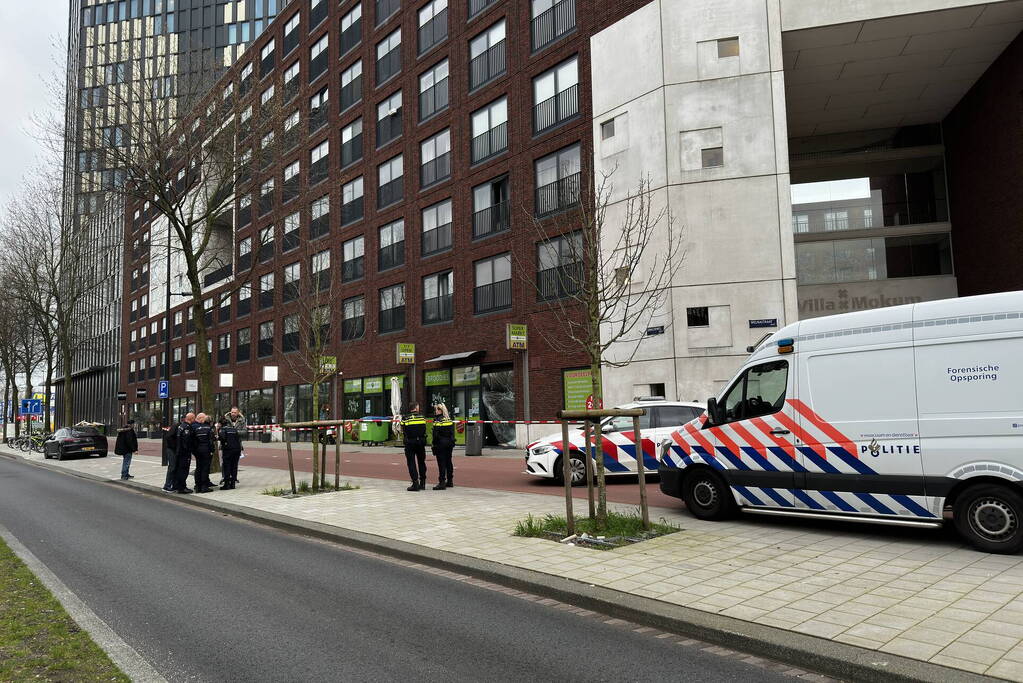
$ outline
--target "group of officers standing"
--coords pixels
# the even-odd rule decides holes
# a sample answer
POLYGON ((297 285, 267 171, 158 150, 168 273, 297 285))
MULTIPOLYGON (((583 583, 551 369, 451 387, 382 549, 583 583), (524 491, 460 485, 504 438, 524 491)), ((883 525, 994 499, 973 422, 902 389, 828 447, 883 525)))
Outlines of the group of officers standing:
POLYGON ((235 489, 237 482, 238 463, 242 453, 242 436, 247 424, 236 406, 213 427, 210 416, 204 413, 187 413, 181 421, 169 429, 164 440, 164 450, 167 461, 167 470, 163 490, 178 493, 207 493, 216 489, 209 477, 216 440, 220 443, 223 477, 220 488, 224 490, 235 489), (186 486, 193 456, 196 462, 194 474, 194 490, 186 486))
MULTIPOLYGON (((403 442, 411 484, 407 491, 420 491, 426 489, 427 474, 426 465, 427 423, 426 418, 422 415, 418 404, 411 404, 409 413, 402 420, 403 442)), ((437 461, 438 469, 438 484, 432 488, 438 491, 453 487, 453 469, 452 454, 455 443, 454 423, 451 419, 445 404, 435 404, 432 428, 432 451, 437 461)))

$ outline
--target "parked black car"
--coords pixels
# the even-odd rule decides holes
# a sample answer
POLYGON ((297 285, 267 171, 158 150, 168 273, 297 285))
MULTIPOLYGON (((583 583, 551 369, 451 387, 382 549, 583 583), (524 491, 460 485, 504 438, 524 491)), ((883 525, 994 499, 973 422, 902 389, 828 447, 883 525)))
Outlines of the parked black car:
POLYGON ((44 457, 62 460, 71 456, 93 456, 106 457, 108 453, 108 439, 93 427, 79 426, 81 427, 65 428, 59 429, 44 442, 44 457))

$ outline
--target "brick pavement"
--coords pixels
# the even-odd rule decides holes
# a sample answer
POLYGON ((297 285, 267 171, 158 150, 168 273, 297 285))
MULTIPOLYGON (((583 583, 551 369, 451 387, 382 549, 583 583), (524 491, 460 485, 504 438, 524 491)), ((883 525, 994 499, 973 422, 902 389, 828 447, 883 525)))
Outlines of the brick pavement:
MULTIPOLYGON (((260 494, 263 487, 287 485, 287 471, 246 466, 242 460, 239 489, 204 495, 209 503, 220 501, 555 575, 684 606, 997 677, 1023 681, 1023 557, 987 555, 965 547, 950 533, 746 517, 726 523, 701 522, 676 509, 653 508, 650 515, 681 525, 682 532, 629 547, 604 552, 511 535, 515 522, 529 514, 563 513, 561 501, 551 496, 461 487, 441 492, 408 493, 403 482, 343 476, 361 489, 288 500, 260 494)), ((47 462, 52 466, 117 479, 121 458, 47 462)), ((137 482, 161 486, 164 472, 156 458, 138 457, 132 467, 137 482)))

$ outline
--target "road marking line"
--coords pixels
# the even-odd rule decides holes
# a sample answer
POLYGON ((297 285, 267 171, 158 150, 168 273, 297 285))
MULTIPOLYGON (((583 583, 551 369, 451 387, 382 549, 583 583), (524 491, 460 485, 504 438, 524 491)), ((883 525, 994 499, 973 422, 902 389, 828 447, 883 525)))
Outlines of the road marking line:
POLYGON ((117 635, 115 631, 98 616, 4 526, 0 523, 0 537, 26 565, 61 604, 77 624, 88 633, 101 649, 105 651, 110 658, 132 681, 148 683, 168 683, 165 679, 133 648, 117 635))

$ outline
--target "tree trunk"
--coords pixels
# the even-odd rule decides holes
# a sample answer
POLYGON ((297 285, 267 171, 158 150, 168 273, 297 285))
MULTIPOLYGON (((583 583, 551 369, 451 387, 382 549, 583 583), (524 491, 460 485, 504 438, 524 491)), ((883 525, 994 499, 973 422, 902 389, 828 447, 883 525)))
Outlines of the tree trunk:
MULTIPOLYGON (((31 377, 32 372, 30 367, 30 363, 26 360, 25 367, 26 389, 24 394, 27 399, 31 399, 33 392, 32 378, 31 377)), ((31 422, 34 416, 26 416, 26 428, 29 433, 31 433, 31 422)))
MULTIPOLYGON (((601 531, 607 528, 607 496, 602 439, 602 431, 600 423, 594 425, 596 451, 595 458, 598 500, 597 505, 597 526, 601 531)), ((598 351, 595 358, 591 353, 591 389, 595 408, 600 409, 602 405, 602 370, 598 351)))
POLYGON ((10 401, 11 381, 9 376, 5 376, 4 392, 3 397, 3 423, 4 427, 3 438, 5 444, 7 440, 7 428, 8 415, 13 414, 12 404, 10 401))
MULTIPOLYGON (((314 491, 319 490, 319 445, 320 431, 317 427, 312 430, 312 487, 314 491)), ((319 400, 319 383, 315 381, 311 384, 312 392, 312 420, 318 420, 319 400)))
POLYGON ((52 354, 48 354, 46 364, 46 371, 44 392, 45 396, 44 405, 44 431, 50 431, 51 425, 51 411, 50 396, 52 388, 53 365, 52 354))
POLYGON ((72 370, 71 366, 72 360, 72 353, 65 342, 62 346, 62 361, 64 369, 63 385, 64 389, 63 391, 62 420, 61 427, 69 427, 72 423, 74 402, 72 392, 72 370))

